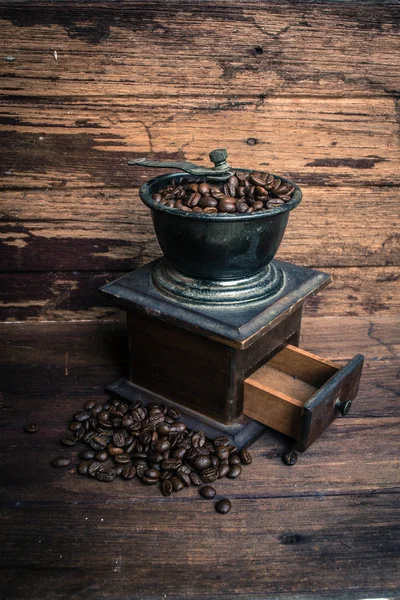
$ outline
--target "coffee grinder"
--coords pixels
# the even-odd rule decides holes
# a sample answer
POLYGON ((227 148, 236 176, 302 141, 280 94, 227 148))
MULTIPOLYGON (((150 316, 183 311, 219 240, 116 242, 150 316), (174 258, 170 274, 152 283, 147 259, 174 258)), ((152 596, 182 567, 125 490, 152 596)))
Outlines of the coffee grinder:
POLYGON ((189 182, 223 183, 236 171, 246 172, 250 169, 232 169, 228 163, 226 150, 218 149, 209 153, 213 168, 205 168, 188 162, 136 160, 128 164, 152 167, 175 168, 181 171, 152 178, 140 188, 140 198, 150 208, 156 235, 163 253, 162 257, 104 286, 101 291, 115 304, 126 308, 129 338, 130 374, 109 386, 108 392, 130 401, 159 402, 180 409, 189 428, 204 431, 207 436, 226 435, 239 449, 248 446, 269 427, 287 435, 301 452, 305 451, 337 416, 347 414, 358 391, 363 359, 359 353, 342 367, 298 347, 303 306, 307 299, 331 283, 329 274, 274 259, 288 222, 289 214, 302 200, 302 192, 297 185, 290 201, 281 206, 251 214, 210 214, 181 211, 155 202, 152 196, 173 182, 179 184, 189 182))

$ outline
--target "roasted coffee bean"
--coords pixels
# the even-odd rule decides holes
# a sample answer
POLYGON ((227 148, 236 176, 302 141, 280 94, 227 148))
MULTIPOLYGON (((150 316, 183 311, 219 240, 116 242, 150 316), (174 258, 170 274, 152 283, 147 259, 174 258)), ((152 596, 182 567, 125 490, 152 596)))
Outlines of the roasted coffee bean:
POLYGON ((229 456, 229 464, 234 465, 240 464, 241 462, 239 455, 236 452, 230 455, 229 456))
POLYGON ((84 427, 82 422, 74 421, 70 423, 68 427, 69 429, 70 430, 75 432, 75 431, 83 429, 83 427, 84 427))
POLYGON ((208 499, 212 499, 216 495, 216 491, 214 487, 207 485, 205 486, 203 486, 199 491, 200 495, 204 498, 208 499))
POLYGON ((225 436, 216 436, 218 437, 214 438, 213 443, 215 447, 222 446, 227 446, 229 445, 229 441, 227 437, 225 436))
POLYGON ((24 429, 26 433, 34 433, 38 431, 39 429, 38 425, 35 423, 30 423, 25 425, 24 429))
POLYGON ((180 470, 178 472, 177 470, 177 475, 181 480, 186 487, 190 487, 191 483, 191 481, 190 476, 186 473, 180 470))
POLYGON ((195 448, 199 448, 203 446, 205 442, 205 437, 204 432, 200 431, 193 435, 191 439, 192 441, 192 446, 195 448))
POLYGON ((151 478, 159 479, 160 475, 160 473, 157 469, 153 468, 149 468, 144 472, 144 476, 151 478))
POLYGON ((242 467, 238 464, 233 464, 235 465, 232 465, 227 475, 228 478, 233 479, 239 477, 242 471, 242 467))
POLYGON ((177 409, 173 407, 169 407, 167 410, 167 415, 173 419, 179 419, 181 415, 181 412, 177 409))
POLYGON ((283 455, 282 459, 285 464, 289 466, 293 466, 297 461, 297 453, 293 451, 289 451, 283 455))
POLYGON ((228 449, 230 454, 237 452, 237 447, 235 445, 229 444, 226 446, 228 449))
POLYGON ((113 457, 117 455, 125 453, 123 448, 115 447, 114 446, 107 449, 108 454, 113 457))
POLYGON ((93 477, 95 477, 98 470, 103 470, 104 467, 103 466, 100 462, 96 461, 90 463, 88 469, 88 474, 93 477))
POLYGON ((150 462, 155 463, 161 463, 163 460, 163 455, 160 453, 155 451, 151 451, 153 452, 150 452, 148 457, 150 462))
POLYGON ((211 467, 211 460, 209 456, 203 455, 199 455, 201 456, 197 456, 193 462, 193 465, 196 469, 201 471, 210 467, 211 467))
POLYGON ((170 426, 168 423, 164 422, 157 427, 157 431, 160 436, 168 436, 170 432, 170 426))
POLYGON ((123 467, 121 473, 122 478, 126 479, 127 480, 132 479, 136 474, 136 468, 133 466, 125 466, 127 467, 123 467))
POLYGON ((252 457, 250 453, 247 449, 243 449, 239 451, 239 456, 242 463, 242 464, 247 465, 251 464, 252 462, 252 457))
POLYGON ((124 415, 124 416, 121 421, 121 426, 125 428, 125 429, 129 429, 135 422, 133 418, 132 417, 128 415, 124 415))
POLYGON ((171 424, 170 428, 170 432, 173 433, 182 433, 186 430, 186 426, 184 423, 180 422, 176 422, 176 423, 171 424))
POLYGON ((213 455, 211 457, 210 455, 211 465, 211 466, 215 468, 219 467, 220 463, 220 462, 217 456, 213 455))
POLYGON ((87 462, 82 462, 78 464, 77 468, 77 472, 81 475, 88 475, 88 469, 91 463, 87 462))
POLYGON ((182 472, 189 475, 192 471, 192 469, 187 465, 183 465, 178 469, 178 473, 181 472, 182 472))
POLYGON ((169 479, 165 479, 167 480, 162 481, 161 486, 161 493, 165 496, 170 496, 173 490, 173 486, 170 480, 169 479))
POLYGON ((124 465, 114 465, 113 468, 114 468, 115 476, 118 477, 122 474, 123 469, 125 468, 124 465))
POLYGON ((146 463, 143 463, 136 465, 136 472, 138 477, 141 478, 142 478, 145 471, 147 470, 148 466, 146 463))
POLYGON ((181 479, 177 476, 173 476, 169 481, 170 481, 175 491, 179 491, 183 489, 184 487, 184 485, 181 479))
POLYGON ((183 447, 176 447, 172 452, 172 457, 177 458, 183 459, 187 451, 187 449, 183 447))
POLYGON ((154 446, 155 451, 158 452, 162 453, 171 449, 171 442, 166 439, 159 439, 157 443, 154 446))
POLYGON ((56 457, 58 458, 54 458, 51 463, 53 467, 60 468, 69 466, 71 463, 71 459, 66 457, 56 457))
POLYGON ((125 452, 129 454, 131 453, 135 450, 137 443, 135 439, 133 439, 132 442, 127 445, 125 445, 124 450, 125 452))
POLYGON ((125 444, 125 436, 121 433, 119 432, 114 434, 112 439, 115 446, 121 448, 123 448, 125 444))
POLYGON ((191 472, 189 476, 191 480, 192 483, 197 486, 201 485, 203 482, 203 481, 200 476, 197 472, 191 472))
POLYGON ((227 447, 223 446, 219 446, 216 451, 216 456, 221 460, 225 460, 229 458, 229 451, 227 447))
POLYGON ((74 419, 79 422, 83 421, 90 418, 91 414, 89 413, 91 412, 83 411, 76 414, 75 413, 74 419))
POLYGON ((264 205, 262 201, 258 200, 259 201, 254 202, 253 207, 254 211, 258 211, 264 208, 264 205))
POLYGON ((174 474, 174 471, 167 470, 165 471, 161 471, 160 478, 162 480, 170 479, 174 474))
POLYGON ((95 452, 91 450, 83 450, 78 455, 80 459, 85 460, 91 460, 94 458, 95 452))
POLYGON ((231 201, 226 197, 220 201, 218 205, 218 210, 219 212, 228 213, 234 213, 236 210, 236 204, 232 201, 231 201))
POLYGON ((139 439, 141 444, 144 445, 145 445, 151 442, 152 436, 151 432, 147 431, 145 431, 140 435, 139 439))
POLYGON ((230 470, 231 466, 227 464, 223 464, 218 467, 218 479, 220 479, 224 477, 226 477, 230 470))
POLYGON ((210 188, 209 184, 205 183, 201 183, 198 187, 198 192, 203 195, 208 194, 210 190, 210 188))
POLYGON ((125 453, 121 453, 123 454, 118 454, 114 456, 114 461, 119 464, 125 464, 129 463, 131 459, 129 454, 125 453))
POLYGON ((102 470, 97 470, 96 473, 96 479, 103 482, 110 482, 114 480, 115 478, 115 473, 114 469, 106 469, 102 470))
POLYGON ((229 499, 221 499, 216 503, 215 508, 216 511, 221 514, 227 514, 231 509, 231 503, 229 499))
POLYGON ((218 470, 214 468, 211 467, 202 471, 200 474, 202 480, 206 483, 211 483, 215 481, 218 477, 218 470))
POLYGON ((153 478, 149 477, 144 474, 142 477, 142 482, 147 485, 153 485, 157 484, 158 480, 157 478, 153 478))
POLYGON ((106 447, 107 444, 107 440, 103 437, 99 435, 96 436, 95 436, 90 440, 89 444, 92 449, 97 451, 102 450, 106 447))
POLYGON ((167 458, 169 459, 164 459, 162 463, 161 464, 162 468, 166 470, 176 470, 180 468, 182 464, 182 460, 178 458, 167 458))
POLYGON ((90 412, 95 405, 96 405, 96 402, 94 400, 90 400, 86 402, 84 406, 85 411, 90 412))
POLYGON ((75 445, 76 441, 78 441, 74 438, 70 437, 64 437, 60 440, 63 445, 67 446, 71 446, 75 445))
POLYGON ((95 458, 95 460, 100 462, 104 462, 109 459, 108 453, 104 450, 97 452, 94 458, 95 458))

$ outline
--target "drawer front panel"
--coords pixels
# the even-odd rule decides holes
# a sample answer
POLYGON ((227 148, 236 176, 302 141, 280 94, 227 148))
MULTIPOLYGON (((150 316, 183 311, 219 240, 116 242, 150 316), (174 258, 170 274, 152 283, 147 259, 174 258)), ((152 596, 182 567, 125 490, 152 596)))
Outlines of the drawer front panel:
POLYGON ((356 396, 358 391, 364 357, 359 354, 351 360, 320 388, 304 406, 302 415, 299 435, 296 449, 302 452, 308 448, 321 434, 340 413, 337 407, 338 403, 352 401, 356 396))

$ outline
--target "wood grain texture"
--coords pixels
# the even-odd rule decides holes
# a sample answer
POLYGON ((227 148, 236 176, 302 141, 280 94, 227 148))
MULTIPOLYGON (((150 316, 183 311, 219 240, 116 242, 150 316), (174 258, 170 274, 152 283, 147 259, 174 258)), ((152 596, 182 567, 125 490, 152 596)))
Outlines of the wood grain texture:
POLYGON ((2 363, 2 427, 0 463, 2 481, 0 528, 3 552, 0 568, 3 597, 12 600, 39 597, 43 600, 93 598, 120 600, 162 598, 210 600, 216 598, 309 599, 311 595, 334 600, 384 597, 395 600, 400 589, 399 568, 399 481, 398 462, 392 451, 397 445, 399 422, 395 380, 398 369, 398 336, 393 319, 313 318, 304 320, 302 346, 318 354, 323 343, 328 357, 345 359, 362 345, 367 359, 360 393, 348 418, 337 420, 291 469, 282 464, 280 456, 287 443, 284 437, 269 430, 252 448, 253 462, 237 481, 219 480, 217 487, 218 494, 232 499, 232 513, 223 517, 214 512, 212 502, 201 499, 194 487, 168 498, 135 481, 117 481, 107 485, 78 475, 71 469, 52 469, 48 462, 61 451, 58 440, 71 417, 88 398, 103 399, 102 386, 126 369, 126 330, 122 324, 97 323, 0 324, 1 345, 5 354, 2 363), (42 425, 34 436, 23 433, 23 424, 34 419, 42 425), (340 334, 344 341, 338 346, 337 339, 340 334))
POLYGON ((399 265, 398 221, 399 151, 398 123, 400 86, 398 2, 380 2, 364 6, 365 2, 229 2, 223 0, 189 3, 183 0, 161 1, 153 5, 143 1, 64 3, 36 0, 32 2, 1 2, 0 33, 5 48, 0 63, 1 88, 0 105, 0 273, 8 272, 0 319, 107 319, 117 313, 97 300, 97 282, 110 279, 110 273, 132 270, 160 255, 149 215, 138 198, 138 189, 145 180, 161 171, 127 167, 127 159, 145 155, 191 160, 207 165, 209 149, 226 145, 233 165, 260 168, 288 176, 302 186, 305 200, 292 216, 279 255, 282 260, 334 271, 334 285, 315 301, 308 315, 393 314, 397 274, 390 269, 399 265), (352 269, 371 267, 380 271, 352 269))

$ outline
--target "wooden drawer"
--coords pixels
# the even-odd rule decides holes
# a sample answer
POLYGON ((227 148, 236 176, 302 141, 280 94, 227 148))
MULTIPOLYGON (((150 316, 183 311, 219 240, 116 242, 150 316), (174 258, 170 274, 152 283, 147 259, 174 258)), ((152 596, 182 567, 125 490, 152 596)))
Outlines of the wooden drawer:
POLYGON ((364 357, 358 354, 341 368, 331 362, 291 345, 287 345, 244 381, 244 414, 297 440, 296 449, 302 452, 310 446, 337 416, 347 414, 354 399, 357 395, 364 357))

